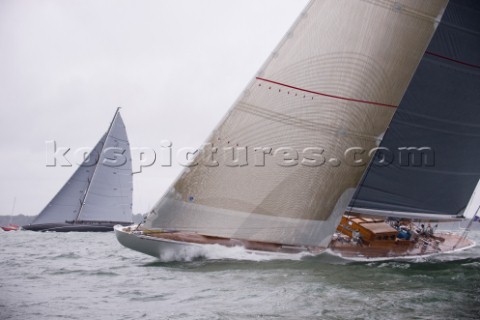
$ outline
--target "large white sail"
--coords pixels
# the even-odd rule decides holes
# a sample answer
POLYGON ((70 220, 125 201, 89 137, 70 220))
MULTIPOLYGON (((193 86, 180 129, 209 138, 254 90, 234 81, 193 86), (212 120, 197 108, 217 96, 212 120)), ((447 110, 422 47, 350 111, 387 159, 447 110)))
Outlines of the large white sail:
POLYGON ((145 228, 164 228, 197 232, 205 235, 295 245, 326 246, 352 196, 365 168, 346 162, 345 151, 352 147, 369 150, 375 147, 377 138, 384 133, 434 32, 446 4, 446 0, 425 1, 353 0, 312 0, 282 41, 206 142, 218 150, 217 154, 206 151, 195 159, 196 166, 187 168, 171 188, 155 206, 146 221, 145 228), (247 152, 247 162, 224 160, 224 148, 239 147, 237 155, 247 152))

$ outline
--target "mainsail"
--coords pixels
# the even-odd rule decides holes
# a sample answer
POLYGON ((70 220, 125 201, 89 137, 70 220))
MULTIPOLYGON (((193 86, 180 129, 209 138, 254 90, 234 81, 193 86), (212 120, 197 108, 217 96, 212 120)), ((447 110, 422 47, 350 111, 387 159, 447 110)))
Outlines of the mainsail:
POLYGON ((118 110, 117 110, 109 128, 88 156, 62 188, 34 220, 31 226, 53 224, 57 225, 68 224, 99 224, 103 223, 112 225, 116 223, 132 223, 132 173, 130 149, 124 123, 118 110))
POLYGON ((368 150, 375 148, 378 137, 384 133, 421 59, 447 4, 446 0, 427 1, 349 0, 312 0, 262 68, 208 139, 203 150, 155 206, 145 221, 145 228, 171 229, 195 232, 205 235, 295 245, 326 246, 352 196, 365 168, 351 164, 345 153, 351 146, 368 150))
POLYGON ((381 144, 387 151, 380 151, 364 177, 351 204, 352 211, 365 214, 415 217, 420 218, 434 217, 444 219, 462 215, 480 178, 479 154, 480 148, 480 2, 467 0, 450 0, 439 26, 413 78, 381 144))
POLYGON ((104 146, 99 158, 98 164, 92 177, 91 182, 82 207, 76 221, 95 221, 116 222, 123 223, 132 221, 132 193, 133 189, 132 178, 132 169, 130 148, 123 121, 119 113, 117 113, 106 136, 104 146))

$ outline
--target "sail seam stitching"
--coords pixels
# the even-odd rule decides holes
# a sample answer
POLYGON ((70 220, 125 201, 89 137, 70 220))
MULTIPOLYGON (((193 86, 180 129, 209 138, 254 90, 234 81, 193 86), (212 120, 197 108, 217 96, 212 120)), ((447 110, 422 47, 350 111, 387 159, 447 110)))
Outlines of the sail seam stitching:
POLYGON ((394 105, 377 102, 371 101, 352 98, 334 95, 310 90, 297 87, 282 83, 267 79, 259 77, 256 77, 257 80, 265 81, 266 82, 279 85, 304 92, 313 94, 330 98, 342 100, 347 101, 356 102, 373 105, 387 107, 392 108, 396 108, 399 106, 394 105))

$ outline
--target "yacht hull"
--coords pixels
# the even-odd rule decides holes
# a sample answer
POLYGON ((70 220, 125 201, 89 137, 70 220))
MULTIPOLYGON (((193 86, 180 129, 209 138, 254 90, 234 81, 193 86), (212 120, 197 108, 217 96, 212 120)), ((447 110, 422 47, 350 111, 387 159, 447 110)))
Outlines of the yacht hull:
POLYGON ((113 231, 114 224, 103 224, 93 225, 71 224, 34 224, 22 226, 22 229, 31 231, 44 232, 103 232, 109 232, 113 231))
POLYGON ((176 251, 182 251, 202 246, 198 244, 181 242, 168 240, 164 240, 156 239, 152 237, 141 235, 143 234, 133 232, 125 231, 122 226, 115 226, 114 228, 115 234, 119 242, 124 246, 131 249, 154 257, 161 258, 165 252, 176 251))
POLYGON ((428 241, 411 242, 406 240, 404 244, 396 243, 387 246, 371 245, 365 245, 357 243, 353 241, 340 241, 340 238, 334 238, 330 245, 330 251, 334 254, 348 260, 365 261, 375 261, 399 259, 409 259, 422 258, 442 254, 450 254, 466 250, 473 247, 477 244, 471 240, 450 232, 439 233, 428 241))
MULTIPOLYGON (((419 247, 407 249, 391 248, 378 248, 361 246, 351 243, 340 243, 333 240, 328 252, 347 260, 362 261, 374 261, 404 259, 412 259, 420 257, 426 257, 434 255, 452 253, 468 249, 476 245, 473 241, 466 239, 460 239, 460 236, 449 233, 442 235, 448 238, 447 243, 433 247, 419 247)), ((182 257, 191 257, 198 253, 199 257, 207 245, 223 245, 230 248, 234 245, 226 245, 218 242, 204 243, 197 243, 173 240, 145 234, 141 231, 136 231, 136 225, 126 227, 119 225, 114 227, 115 234, 119 242, 124 246, 128 248, 157 258, 171 260, 182 260, 182 257)), ((292 259, 300 254, 309 255, 318 255, 328 250, 322 248, 306 248, 302 251, 292 249, 288 252, 276 250, 260 250, 250 249, 245 246, 247 252, 270 256, 276 259, 292 259)))
POLYGON ((2 229, 5 231, 15 231, 19 230, 19 226, 13 225, 9 225, 7 226, 1 226, 1 230, 2 229))
POLYGON ((160 259, 177 260, 182 260, 182 257, 190 257, 196 254, 201 255, 208 246, 217 245, 228 247, 240 246, 245 247, 246 252, 258 255, 264 255, 279 259, 290 259, 298 257, 300 255, 309 255, 323 253, 327 248, 312 248, 294 247, 266 244, 254 243, 255 249, 249 246, 249 242, 243 243, 238 240, 226 239, 199 243, 173 240, 145 234, 141 231, 135 231, 136 225, 125 227, 119 225, 114 227, 115 234, 119 242, 124 246, 131 249, 160 259))

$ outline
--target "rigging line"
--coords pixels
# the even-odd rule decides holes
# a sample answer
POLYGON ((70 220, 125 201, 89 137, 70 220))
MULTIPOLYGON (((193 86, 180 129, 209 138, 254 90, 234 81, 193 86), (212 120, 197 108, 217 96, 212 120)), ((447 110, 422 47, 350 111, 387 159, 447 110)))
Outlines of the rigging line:
MULTIPOLYGON (((80 205, 78 212, 74 220, 73 221, 74 224, 78 222, 79 221, 78 219, 82 209, 85 203, 85 201, 88 191, 90 187, 91 182, 91 178, 89 177, 87 177, 87 187, 85 190, 85 192, 82 199, 79 199, 80 205)), ((93 178, 93 173, 92 176, 93 178)))
POLYGON ((91 185, 91 181, 93 181, 95 174, 100 163, 101 156, 103 152, 108 138, 111 131, 116 118, 119 113, 120 107, 118 107, 106 133, 104 136, 105 139, 99 154, 99 158, 97 163, 94 168, 91 178, 88 182, 87 189, 86 187, 85 195, 82 201, 77 215, 74 221, 77 222, 79 217, 82 212, 83 207, 84 209, 85 202, 89 193, 91 185))
POLYGON ((256 77, 257 80, 259 80, 270 83, 275 84, 296 90, 317 95, 336 99, 354 102, 356 102, 373 105, 387 107, 392 108, 396 108, 399 106, 389 104, 371 101, 351 98, 340 96, 309 90, 298 87, 293 86, 286 84, 263 78, 259 77, 256 77))
POLYGON ((463 136, 471 138, 476 138, 480 137, 480 134, 471 133, 467 132, 459 132, 456 130, 452 130, 442 129, 446 127, 444 124, 441 129, 439 128, 434 128, 433 125, 427 126, 429 125, 424 125, 416 124, 412 121, 404 121, 396 119, 392 120, 392 124, 400 124, 405 126, 409 126, 413 128, 422 129, 426 130, 424 131, 429 131, 441 133, 449 135, 454 135, 463 136))
POLYGON ((478 216, 479 211, 480 209, 480 205, 479 205, 474 215, 469 222, 466 227, 460 238, 457 242, 453 247, 454 251, 456 248, 460 243, 460 242, 465 241, 467 237, 471 227, 473 223, 476 219, 478 216))
MULTIPOLYGON (((142 219, 137 225, 133 231, 137 231, 138 229, 141 225, 146 223, 146 219, 147 219, 149 215, 155 212, 153 209, 151 212, 150 210, 150 212, 146 214, 142 214, 142 219)), ((134 223, 133 218, 132 216, 132 223, 134 223)))
POLYGON ((464 127, 468 127, 472 128, 476 130, 480 129, 480 125, 475 123, 466 123, 458 121, 437 117, 430 115, 412 111, 399 108, 397 112, 399 114, 405 114, 433 121, 450 125, 455 125, 464 127))
POLYGON ((433 56, 446 60, 459 64, 471 67, 480 69, 480 65, 474 64, 469 63, 458 60, 445 56, 433 52, 427 51, 426 50, 425 54, 433 56))
POLYGON ((410 16, 414 18, 420 19, 425 21, 432 22, 441 23, 441 17, 435 17, 422 12, 418 9, 416 9, 411 6, 406 5, 397 3, 397 1, 393 0, 361 0, 372 5, 384 8, 384 9, 393 10, 399 13, 410 16))

